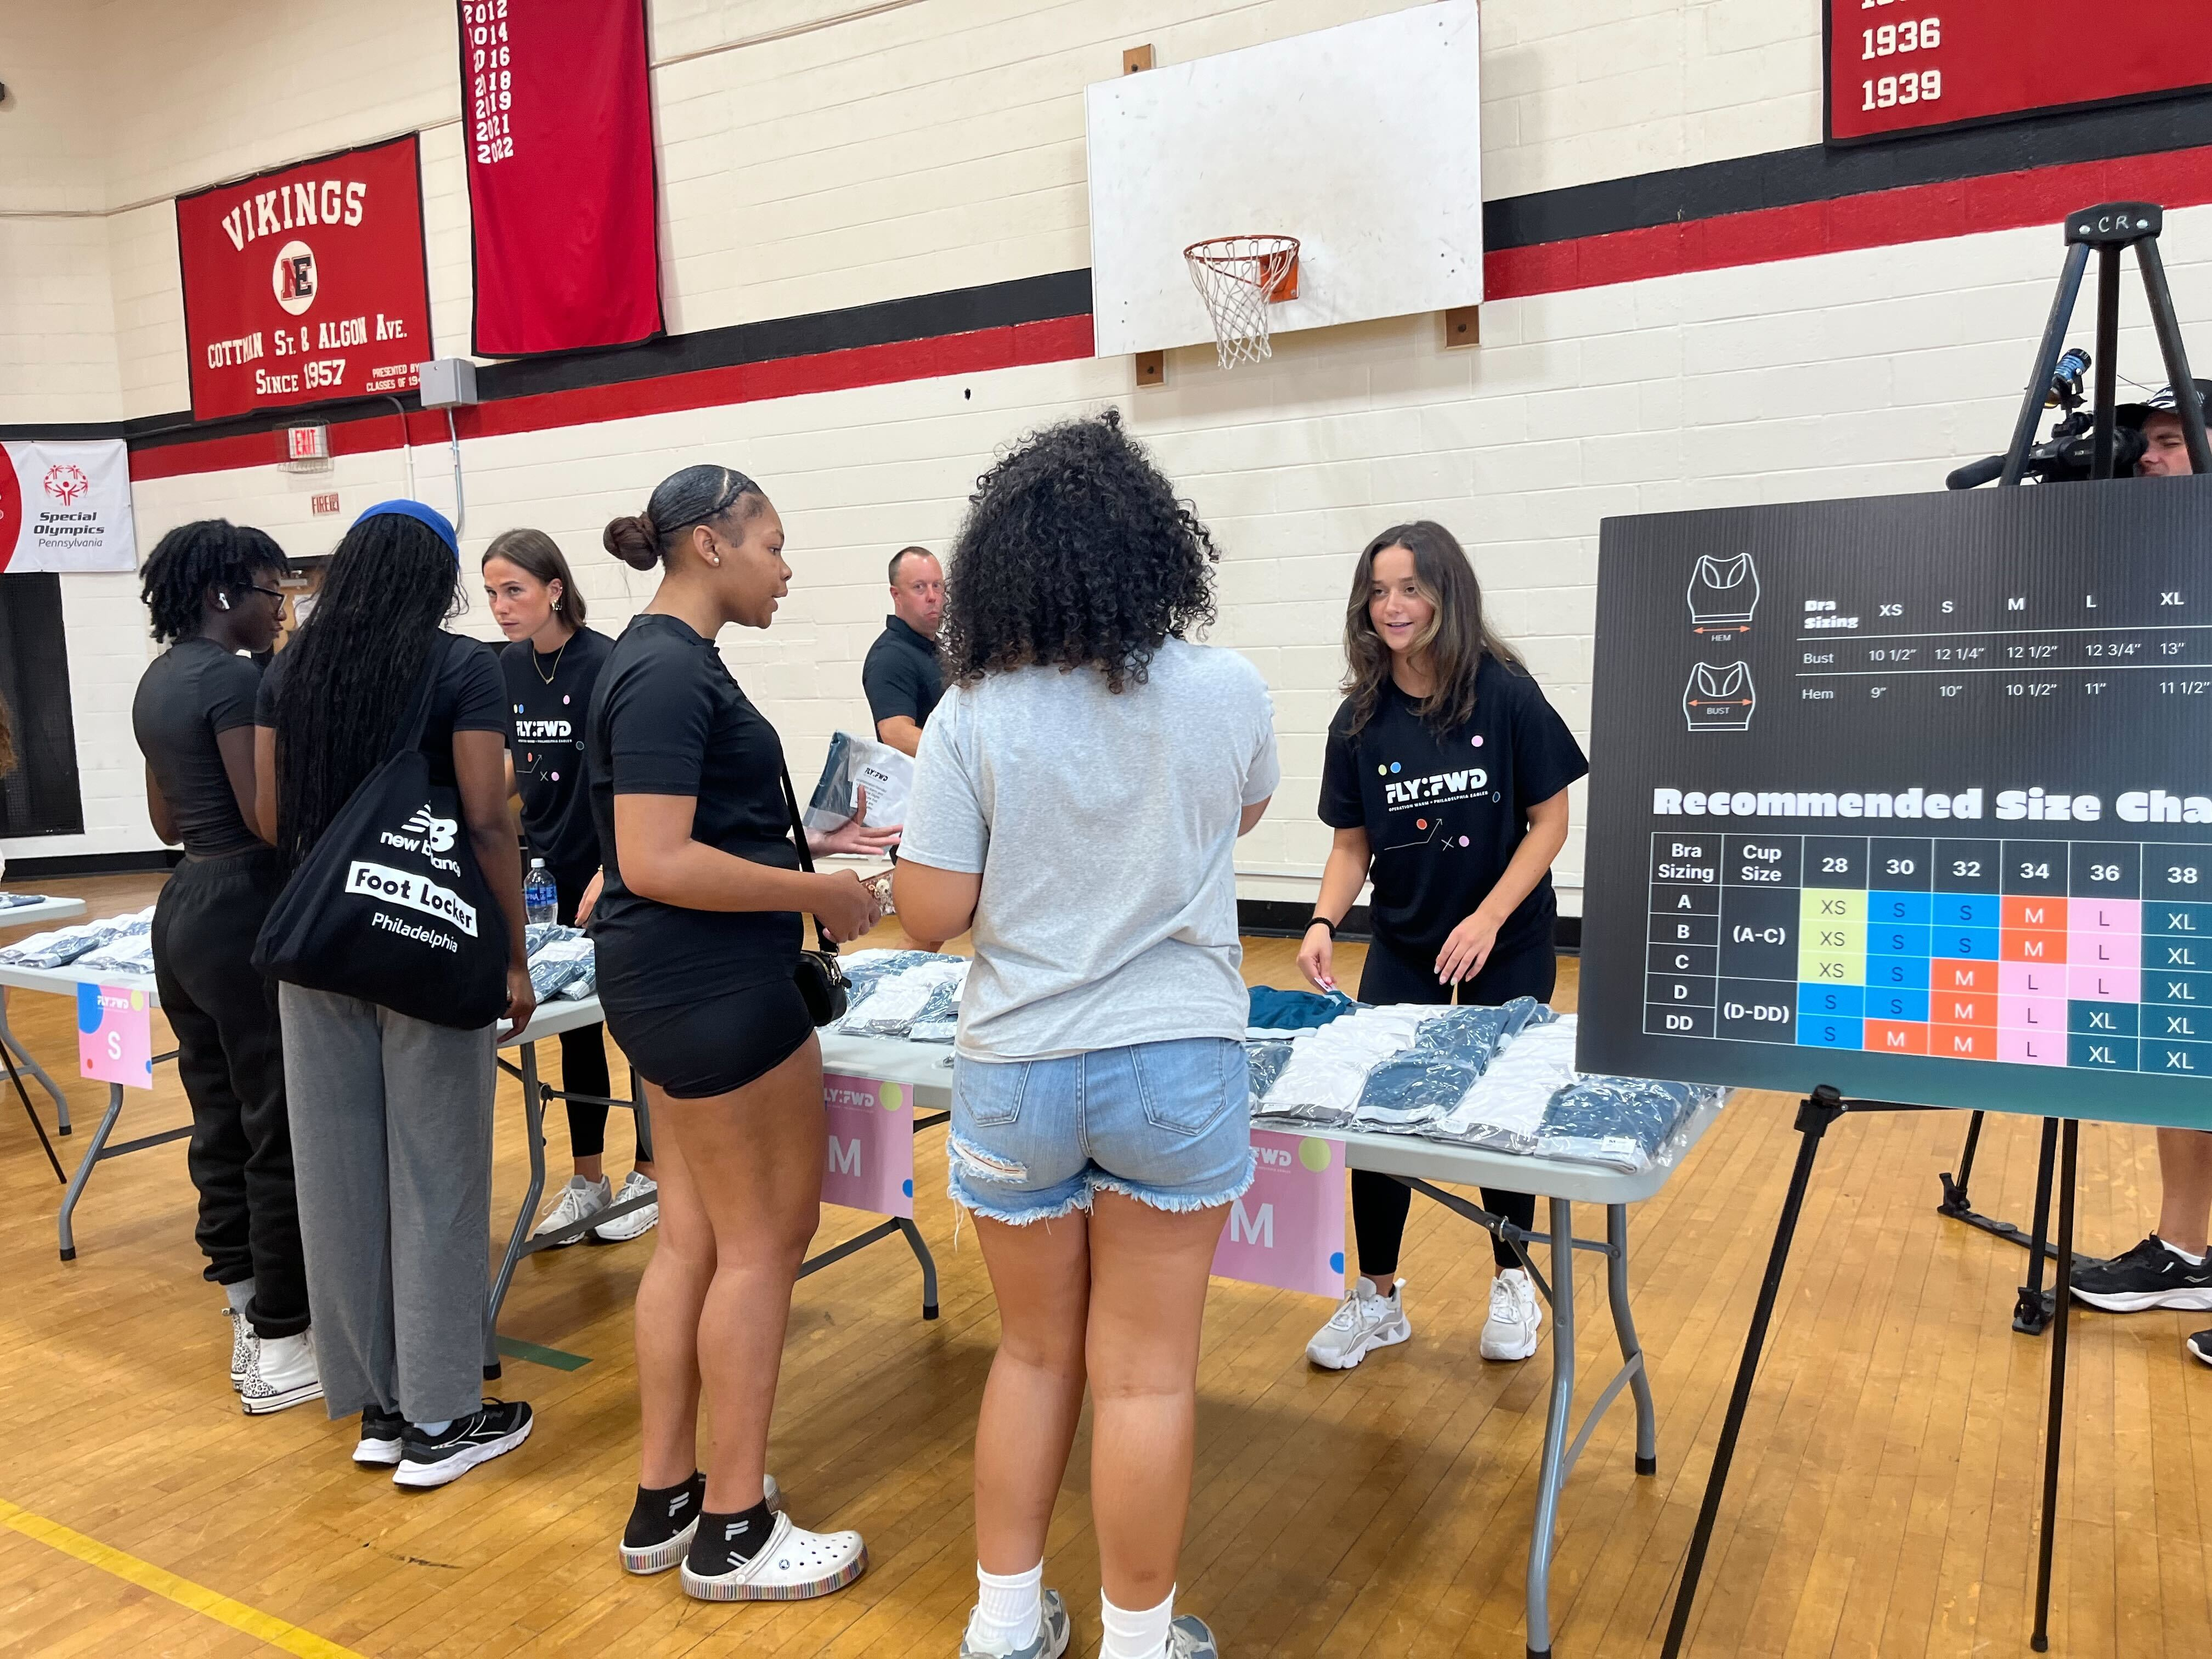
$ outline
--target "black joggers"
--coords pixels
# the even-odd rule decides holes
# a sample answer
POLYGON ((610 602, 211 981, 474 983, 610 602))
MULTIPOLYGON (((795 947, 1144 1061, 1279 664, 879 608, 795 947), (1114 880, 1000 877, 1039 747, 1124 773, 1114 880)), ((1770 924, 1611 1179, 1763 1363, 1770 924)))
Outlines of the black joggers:
MULTIPOLYGON (((1475 977, 1454 988, 1439 981, 1428 964, 1413 963, 1377 939, 1370 946, 1358 990, 1358 1000, 1370 1004, 1449 1004, 1455 1000, 1462 1004, 1495 1006, 1524 994, 1547 1004, 1556 984, 1556 954, 1549 940, 1503 957, 1495 952, 1475 977)), ((1412 1190, 1388 1176, 1355 1170, 1352 1174, 1352 1209, 1360 1273, 1386 1291, 1395 1273, 1412 1190)), ((1484 1200, 1492 1212, 1526 1228, 1534 1228, 1534 1200, 1532 1195, 1484 1188, 1484 1200)), ((1522 1266, 1510 1245, 1492 1237, 1494 1260, 1501 1269, 1522 1266)))
POLYGON ((209 1261, 205 1278, 221 1285, 254 1281, 247 1317, 264 1340, 296 1335, 310 1326, 275 989, 251 964, 256 938, 283 884, 273 851, 256 851, 212 860, 188 859, 173 872, 158 899, 151 937, 161 1006, 179 1042, 179 1072, 194 1115, 187 1166, 200 1198, 196 1240, 209 1261))

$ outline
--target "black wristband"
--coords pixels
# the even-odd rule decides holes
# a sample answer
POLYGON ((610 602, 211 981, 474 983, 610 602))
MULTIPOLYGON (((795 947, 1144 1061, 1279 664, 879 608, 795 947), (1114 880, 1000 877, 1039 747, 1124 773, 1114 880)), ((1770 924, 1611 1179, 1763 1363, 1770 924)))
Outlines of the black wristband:
POLYGON ((1310 932, 1312 927, 1317 925, 1327 927, 1333 940, 1336 937, 1337 925, 1321 915, 1316 915, 1310 920, 1306 932, 1310 932))

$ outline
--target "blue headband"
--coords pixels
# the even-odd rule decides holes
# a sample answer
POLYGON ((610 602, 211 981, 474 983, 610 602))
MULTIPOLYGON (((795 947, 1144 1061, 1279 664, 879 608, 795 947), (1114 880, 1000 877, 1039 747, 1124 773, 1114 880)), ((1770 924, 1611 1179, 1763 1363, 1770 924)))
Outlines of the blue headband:
POLYGON ((356 521, 356 526, 376 516, 399 516, 412 519, 431 528, 453 553, 458 562, 459 553, 457 536, 452 523, 441 512, 420 501, 402 498, 390 500, 373 505, 360 514, 356 521))

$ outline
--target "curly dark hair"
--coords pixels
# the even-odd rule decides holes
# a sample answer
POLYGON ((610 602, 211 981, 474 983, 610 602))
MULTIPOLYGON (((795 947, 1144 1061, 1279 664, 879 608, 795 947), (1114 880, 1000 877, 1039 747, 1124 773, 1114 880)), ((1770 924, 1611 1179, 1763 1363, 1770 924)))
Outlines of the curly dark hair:
POLYGON ((202 628, 204 596, 210 586, 238 593, 254 584, 253 577, 265 572, 289 573, 289 562, 280 546, 263 531, 220 520, 194 521, 173 528, 161 538, 141 569, 142 599, 150 611, 153 638, 164 644, 197 635, 202 628))
POLYGON ((289 868, 301 863, 356 787, 383 760, 445 621, 464 608, 456 554, 434 531, 411 517, 384 514, 356 521, 334 550, 315 607, 282 654, 283 673, 276 712, 279 854, 289 868))
POLYGON ((1168 637, 1182 638, 1216 619, 1212 569, 1219 557, 1209 531, 1109 409, 1097 416, 1057 424, 1030 434, 981 477, 951 554, 939 647, 947 682, 971 686, 990 674, 1035 665, 1099 670, 1115 693, 1146 679, 1150 660, 1168 637))

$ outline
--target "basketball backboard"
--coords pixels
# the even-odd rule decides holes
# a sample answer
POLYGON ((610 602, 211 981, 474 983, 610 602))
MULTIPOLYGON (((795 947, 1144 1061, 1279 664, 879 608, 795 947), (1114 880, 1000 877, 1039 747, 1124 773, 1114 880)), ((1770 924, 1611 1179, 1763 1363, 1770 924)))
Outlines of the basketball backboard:
POLYGON ((1182 258, 1186 245, 1222 235, 1268 234, 1299 238, 1298 296, 1271 308, 1276 333, 1477 304, 1482 283, 1479 18, 1476 0, 1441 2, 1090 86, 1086 106, 1096 350, 1107 356, 1211 342, 1213 328, 1182 258))

